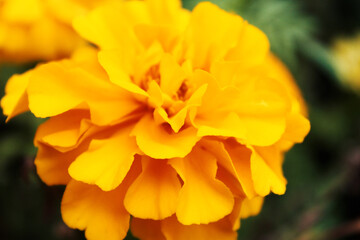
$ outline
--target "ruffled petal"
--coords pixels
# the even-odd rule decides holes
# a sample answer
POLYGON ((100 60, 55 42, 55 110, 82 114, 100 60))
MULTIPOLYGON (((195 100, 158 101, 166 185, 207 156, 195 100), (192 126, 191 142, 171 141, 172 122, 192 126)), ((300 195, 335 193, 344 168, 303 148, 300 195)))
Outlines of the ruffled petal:
POLYGON ((42 181, 49 185, 64 185, 68 183, 71 179, 70 175, 68 173, 68 169, 70 165, 79 155, 83 151, 87 148, 88 144, 89 143, 85 143, 79 146, 79 148, 73 150, 65 153, 59 151, 53 148, 43 144, 38 144, 38 152, 35 161, 37 172, 42 181))
POLYGON ((244 199, 242 202, 240 216, 244 219, 249 217, 258 215, 260 212, 262 208, 264 202, 264 198, 259 196, 251 199, 244 199))
POLYGON ((179 193, 181 186, 180 182, 174 169, 169 165, 168 165, 166 160, 151 159, 143 155, 142 160, 142 172, 130 187, 125 197, 124 203, 125 207, 131 215, 138 218, 159 220, 170 216, 174 214, 176 210, 179 193))
POLYGON ((201 141, 206 150, 210 152, 217 157, 218 163, 227 170, 227 174, 232 175, 237 181, 240 185, 242 190, 248 198, 253 198, 256 194, 254 188, 254 184, 252 180, 250 163, 251 157, 251 151, 243 145, 231 140, 228 140, 224 143, 216 141, 201 141))
POLYGON ((198 136, 204 137, 205 136, 212 136, 229 137, 233 137, 237 138, 242 139, 246 138, 246 134, 247 130, 244 125, 242 120, 240 119, 238 115, 232 112, 224 116, 224 114, 219 114, 213 115, 211 119, 197 119, 196 123, 199 127, 198 128, 198 136))
POLYGON ((237 231, 240 227, 241 223, 240 219, 241 211, 243 204, 244 198, 235 198, 234 208, 233 209, 230 215, 227 216, 227 218, 229 221, 231 225, 233 231, 237 231))
POLYGON ((178 91, 181 85, 186 77, 186 73, 184 70, 175 60, 170 54, 164 54, 160 64, 160 68, 159 70, 161 78, 160 86, 162 91, 170 96, 170 97, 178 91))
POLYGON ((204 69, 209 69, 214 61, 219 60, 224 57, 228 50, 234 47, 238 40, 243 21, 241 17, 228 13, 222 10, 215 5, 208 2, 203 2, 196 6, 192 13, 188 30, 187 28, 186 40, 187 46, 186 59, 191 59, 194 67, 204 69))
POLYGON ((308 119, 307 119, 303 116, 300 114, 292 113, 287 116, 286 128, 283 137, 282 135, 282 139, 296 143, 302 143, 305 137, 309 132, 310 130, 310 123, 308 119))
POLYGON ((88 240, 97 240, 104 239, 113 240, 124 239, 128 231, 129 226, 130 216, 126 211, 122 203, 124 195, 124 191, 120 188, 114 190, 109 192, 105 192, 93 185, 89 185, 72 180, 67 186, 62 200, 61 209, 63 220, 70 227, 85 230, 85 235, 88 240))
POLYGON ((268 55, 270 49, 270 45, 269 41, 267 37, 261 30, 254 26, 247 23, 244 23, 236 46, 228 52, 225 58, 226 61, 237 61, 242 68, 259 65, 263 63, 265 59, 268 55))
POLYGON ((64 148, 68 148, 73 146, 77 144, 80 137, 83 132, 86 131, 87 127, 81 127, 82 121, 90 118, 90 113, 85 110, 72 110, 51 118, 44 123, 40 125, 37 131, 34 141, 35 146, 38 146, 39 142, 45 143, 54 147, 59 147, 58 150, 64 148))
POLYGON ((202 240, 237 240, 237 233, 231 229, 227 221, 222 220, 218 222, 204 225, 191 225, 189 226, 183 225, 177 221, 175 217, 172 217, 162 221, 162 230, 167 240, 187 240, 191 239, 202 240))
POLYGON ((285 193, 286 187, 286 181, 282 174, 279 174, 279 168, 281 168, 281 163, 272 158, 269 162, 265 161, 263 155, 260 155, 257 150, 252 149, 251 162, 251 166, 252 178, 254 183, 255 191, 261 196, 266 196, 272 191, 273 193, 281 195, 285 193))
POLYGON ((196 131, 194 128, 190 127, 180 131, 179 133, 174 133, 165 125, 158 125, 154 120, 150 114, 143 116, 141 120, 137 124, 131 134, 136 137, 137 144, 141 150, 147 155, 153 158, 158 159, 165 159, 177 157, 183 157, 188 154, 199 139, 196 135, 196 131))
POLYGON ((130 129, 128 126, 127 128, 118 130, 114 135, 106 139, 97 140, 97 139, 92 140, 90 144, 89 149, 82 154, 73 162, 69 168, 69 173, 75 180, 84 182, 90 184, 95 184, 105 191, 109 191, 114 189, 121 183, 128 172, 134 160, 134 155, 139 152, 134 139, 129 137, 130 129))
POLYGON ((29 79, 32 73, 32 71, 25 72, 27 73, 12 76, 8 81, 5 90, 5 96, 1 100, 1 106, 3 110, 3 114, 7 117, 7 121, 16 116, 20 114, 29 110, 28 101, 28 96, 26 90, 28 85, 29 79))
POLYGON ((233 196, 230 190, 220 181, 216 179, 217 166, 215 157, 200 147, 195 147, 191 153, 183 159, 177 158, 175 159, 171 159, 169 163, 174 167, 184 182, 184 184, 180 192, 179 200, 176 215, 179 221, 180 222, 185 225, 198 224, 207 224, 219 220, 231 212, 234 202, 233 196))
POLYGON ((135 56, 137 51, 140 46, 133 31, 132 32, 130 21, 126 17, 124 5, 122 1, 115 2, 102 6, 95 9, 87 15, 76 18, 73 23, 74 28, 81 36, 95 44, 102 49, 118 49, 120 48, 128 51, 131 55, 135 56))
POLYGON ((115 84, 130 92, 144 96, 148 96, 146 92, 133 82, 130 77, 134 71, 133 66, 135 59, 135 55, 132 59, 123 52, 119 50, 116 51, 112 50, 104 51, 99 52, 99 61, 102 66, 106 71, 109 76, 110 80, 115 84))
POLYGON ((162 232, 161 227, 161 221, 157 221, 149 219, 141 219, 133 217, 131 221, 131 233, 136 237, 142 240, 166 240, 166 239, 162 232))
POLYGON ((84 103, 90 107, 92 122, 100 124, 106 124, 113 121, 118 120, 139 108, 139 106, 132 97, 121 89, 116 87, 108 81, 99 76, 103 70, 98 66, 91 69, 85 69, 81 65, 65 60, 60 62, 54 62, 43 65, 36 69, 31 76, 28 89, 29 101, 30 110, 38 117, 49 117, 54 116, 75 108, 84 108, 84 103))

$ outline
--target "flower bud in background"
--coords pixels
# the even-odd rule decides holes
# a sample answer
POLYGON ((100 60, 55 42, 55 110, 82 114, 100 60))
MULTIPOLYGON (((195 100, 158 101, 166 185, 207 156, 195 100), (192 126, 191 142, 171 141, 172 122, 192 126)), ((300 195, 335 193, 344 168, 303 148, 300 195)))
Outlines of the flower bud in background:
POLYGON ((63 220, 69 227, 84 230, 87 239, 124 239, 130 226, 134 235, 144 240, 151 239, 236 239, 236 231, 240 226, 240 219, 259 213, 265 196, 272 192, 280 195, 285 193, 287 182, 282 172, 283 154, 296 143, 302 142, 310 128, 305 105, 300 92, 286 67, 270 52, 268 39, 264 33, 238 16, 224 11, 209 2, 199 3, 192 12, 184 10, 178 0, 148 0, 144 1, 115 1, 95 9, 86 15, 76 18, 73 26, 81 36, 98 47, 79 50, 71 59, 44 64, 27 73, 10 78, 1 106, 9 119, 22 112, 29 110, 38 118, 50 118, 39 127, 34 142, 39 149, 35 162, 40 178, 49 185, 66 185, 61 208, 63 220))
POLYGON ((334 43, 331 50, 332 52, 333 62, 339 78, 342 82, 345 85, 360 93, 360 34, 359 34, 351 38, 350 37, 346 38, 338 38, 334 43))

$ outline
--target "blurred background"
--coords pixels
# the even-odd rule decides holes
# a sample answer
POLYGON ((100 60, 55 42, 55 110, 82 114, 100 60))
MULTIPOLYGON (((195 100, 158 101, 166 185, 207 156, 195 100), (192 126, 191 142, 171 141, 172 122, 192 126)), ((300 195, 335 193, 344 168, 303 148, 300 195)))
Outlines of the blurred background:
MULTIPOLYGON (((272 195, 267 197, 262 211, 259 216, 243 220, 238 239, 255 240, 360 240, 360 0, 213 0, 222 8, 239 14, 244 18, 264 31, 270 39, 272 51, 284 61, 293 74, 307 102, 312 129, 304 143, 296 146, 287 154, 284 169, 285 175, 288 180, 287 193, 283 196, 272 195)), ((41 122, 29 114, 24 114, 15 118, 5 125, 5 117, 0 115, 0 240, 25 239, 84 239, 82 232, 68 229, 62 222, 60 212, 60 202, 64 187, 48 187, 37 177, 33 161, 36 151, 32 143, 36 128, 41 122)), ((4 87, 7 80, 13 73, 21 73, 35 66, 36 63, 18 64, 0 63, 0 97, 4 96, 4 87)), ((183 0, 184 7, 191 9, 200 1, 194 0, 183 0)), ((127 239, 133 239, 130 235, 127 239)))

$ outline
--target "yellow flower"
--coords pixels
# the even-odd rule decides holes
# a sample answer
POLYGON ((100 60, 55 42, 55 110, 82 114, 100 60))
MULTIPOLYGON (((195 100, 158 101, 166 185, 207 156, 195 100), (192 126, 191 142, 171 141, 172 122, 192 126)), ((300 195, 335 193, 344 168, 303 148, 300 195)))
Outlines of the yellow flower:
POLYGON ((90 9, 104 1, 88 0, 90 1, 74 0, 0 0, 0 62, 23 62, 41 60, 52 60, 67 57, 80 45, 84 43, 72 28, 71 23, 74 17, 83 14, 90 9))
POLYGON ((352 38, 341 38, 337 39, 333 45, 332 50, 333 61, 338 75, 340 79, 343 83, 352 88, 356 91, 360 92, 360 33, 358 35, 352 38))
POLYGON ((270 193, 284 194, 287 184, 282 172, 283 154, 295 143, 302 142, 310 127, 301 95, 286 67, 269 52, 269 40, 261 31, 236 15, 228 13, 207 2, 199 4, 192 12, 185 11, 177 0, 115 1, 77 19, 74 24, 77 31, 101 50, 85 49, 75 54, 72 59, 45 64, 26 74, 14 76, 7 85, 6 94, 1 103, 5 114, 10 118, 29 109, 36 117, 51 118, 39 127, 34 142, 39 149, 35 162, 38 173, 44 182, 50 185, 67 184, 62 203, 62 216, 67 226, 84 230, 88 239, 123 239, 128 231, 130 218, 132 232, 141 239, 236 239, 236 231, 240 226, 240 219, 257 214, 260 210, 264 197, 270 193))

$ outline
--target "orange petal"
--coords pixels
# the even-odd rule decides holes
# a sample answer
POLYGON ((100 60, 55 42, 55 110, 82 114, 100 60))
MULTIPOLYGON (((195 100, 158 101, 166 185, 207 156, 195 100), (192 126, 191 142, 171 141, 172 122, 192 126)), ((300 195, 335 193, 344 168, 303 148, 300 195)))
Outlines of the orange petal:
POLYGON ((164 159, 178 157, 183 157, 188 154, 199 139, 196 135, 196 131, 194 128, 190 127, 180 131, 179 133, 175 133, 171 132, 173 130, 168 131, 167 126, 161 125, 157 125, 156 123, 150 114, 147 114, 139 121, 134 129, 131 134, 136 137, 136 141, 140 149, 147 155, 153 158, 158 159, 164 159))
POLYGON ((17 74, 11 77, 8 81, 5 88, 5 96, 1 100, 1 106, 3 110, 4 115, 8 116, 7 121, 19 114, 20 114, 29 110, 28 103, 28 96, 26 90, 32 71, 25 72, 27 73, 17 75, 17 74))
POLYGON ((164 54, 160 64, 160 70, 161 79, 160 86, 162 91, 170 96, 175 95, 178 90, 186 77, 186 73, 170 54, 164 54))
POLYGON ((134 156, 138 150, 134 138, 129 137, 130 127, 118 130, 114 135, 106 139, 96 140, 92 140, 90 144, 89 149, 82 154, 73 162, 69 168, 69 173, 75 180, 84 182, 90 184, 95 184, 105 191, 109 191, 114 189, 121 183, 128 172, 134 160, 134 156))
POLYGON ((191 239, 202 240, 237 240, 237 234, 235 230, 234 232, 226 221, 222 220, 218 222, 202 225, 191 225, 189 226, 183 225, 177 221, 175 217, 172 217, 162 221, 162 230, 167 240, 187 240, 191 239))
POLYGON ((262 64, 269 53, 270 45, 269 41, 267 37, 261 30, 254 26, 245 22, 243 25, 238 41, 235 47, 228 52, 225 58, 226 61, 236 61, 240 63, 242 67, 248 67, 262 64))
POLYGON ((197 224, 207 224, 219 220, 231 212, 234 202, 233 196, 230 190, 220 181, 216 179, 217 164, 214 156, 200 147, 195 147, 191 153, 183 159, 178 158, 169 160, 169 162, 176 170, 184 182, 184 184, 180 192, 179 200, 176 214, 178 219, 181 223, 186 225, 197 224))
POLYGON ((219 164, 225 168, 229 174, 230 174, 237 180, 246 196, 250 198, 254 197, 256 194, 254 188, 254 184, 252 180, 250 164, 251 154, 250 150, 244 146, 234 141, 227 140, 224 144, 220 142, 216 141, 202 141, 206 149, 217 157, 219 164))
POLYGON ((99 51, 99 61, 102 66, 106 71, 109 76, 110 81, 128 91, 137 94, 144 96, 148 96, 146 92, 134 83, 132 81, 130 77, 134 72, 133 66, 135 63, 135 59, 129 59, 129 57, 125 56, 124 53, 119 50, 116 51, 112 50, 106 51, 99 51))
POLYGON ((76 30, 81 36, 100 47, 102 49, 118 49, 120 48, 128 52, 127 56, 135 56, 137 50, 140 46, 140 44, 137 40, 135 35, 131 28, 131 25, 129 21, 126 17, 124 5, 122 1, 113 1, 112 3, 97 8, 85 16, 81 16, 75 19, 73 25, 76 30), (118 23, 115 25, 112 23, 118 23))
POLYGON ((310 130, 310 123, 308 119, 307 119, 303 116, 300 114, 292 113, 287 116, 287 120, 286 127, 284 134, 282 137, 282 139, 297 143, 301 143, 309 132, 310 130))
POLYGON ((242 201, 241 210, 240 214, 243 219, 253 216, 255 216, 259 214, 262 208, 264 200, 264 198, 259 196, 251 199, 245 199, 242 201))
POLYGON ((240 227, 241 224, 240 219, 242 209, 244 198, 235 198, 235 202, 233 210, 231 214, 227 216, 227 217, 231 224, 232 228, 233 231, 237 231, 240 227))
POLYGON ((124 204, 129 213, 135 217, 145 219, 152 219, 157 220, 166 218, 174 214, 176 210, 178 197, 181 186, 177 174, 171 166, 167 164, 167 160, 161 160, 153 159, 143 156, 142 159, 142 165, 143 171, 130 187, 125 197, 124 204))
POLYGON ((235 46, 238 40, 243 21, 241 17, 228 13, 222 10, 215 5, 208 2, 204 2, 197 5, 191 14, 191 18, 189 26, 187 30, 186 39, 188 47, 187 49, 186 58, 191 59, 194 67, 196 68, 209 69, 211 64, 211 63, 224 57, 227 51, 231 48, 235 46))
POLYGON ((161 221, 157 221, 148 219, 141 219, 133 217, 131 221, 131 229, 132 235, 133 235, 139 239, 144 240, 166 240, 166 239, 161 230, 161 221))
POLYGON ((65 60, 60 62, 54 62, 43 65, 36 69, 31 76, 28 89, 29 101, 30 110, 38 117, 49 117, 54 116, 75 108, 79 108, 80 104, 86 103, 90 108, 92 122, 99 124, 106 124, 113 121, 118 120, 139 108, 139 106, 130 95, 120 88, 117 87, 99 75, 102 70, 99 66, 95 67, 93 66, 91 70, 84 68, 77 63, 65 60))
POLYGON ((38 151, 37 155, 35 159, 35 163, 38 175, 42 180, 44 182, 48 185, 62 185, 66 184, 70 181, 71 177, 68 173, 68 169, 70 165, 76 158, 81 152, 87 148, 87 144, 85 143, 74 150, 63 153, 43 144, 38 144, 38 151))
POLYGON ((38 146, 39 142, 45 143, 54 147, 68 148, 76 145, 81 135, 86 129, 81 129, 81 123, 83 119, 89 119, 90 115, 88 111, 84 110, 72 110, 51 118, 44 123, 40 125, 37 131, 34 141, 35 146, 38 146))
POLYGON ((69 227, 84 230, 86 238, 90 240, 97 240, 106 239, 113 240, 124 239, 128 231, 129 226, 130 216, 126 211, 122 204, 124 195, 124 191, 120 188, 114 190, 109 192, 105 192, 93 185, 89 185, 72 180, 67 186, 62 200, 61 209, 63 220, 69 227))
POLYGON ((281 195, 285 193, 286 187, 286 182, 285 178, 281 175, 279 175, 279 171, 275 171, 280 168, 281 168, 281 164, 277 169, 274 169, 276 165, 279 165, 277 158, 272 159, 268 162, 264 160, 264 157, 257 152, 257 150, 252 149, 251 162, 252 179, 253 179, 255 190, 260 196, 264 196, 268 195, 271 191, 277 194, 281 195), (270 162, 276 160, 276 162, 270 162))

